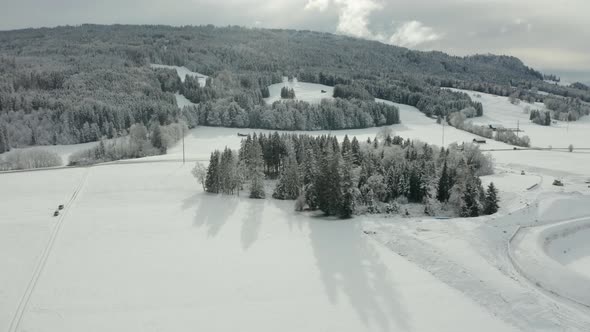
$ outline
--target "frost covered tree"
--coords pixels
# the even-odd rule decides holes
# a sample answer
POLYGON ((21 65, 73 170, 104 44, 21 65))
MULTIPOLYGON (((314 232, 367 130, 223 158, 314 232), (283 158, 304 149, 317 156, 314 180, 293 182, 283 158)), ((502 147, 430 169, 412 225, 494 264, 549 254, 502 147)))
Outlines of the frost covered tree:
POLYGON ((492 181, 488 187, 485 196, 484 210, 483 213, 487 215, 491 215, 497 212, 499 207, 498 204, 499 200, 497 196, 498 196, 498 191, 494 185, 492 181))
POLYGON ((340 191, 341 199, 338 214, 341 218, 349 218, 353 216, 355 212, 356 208, 356 197, 355 193, 357 190, 354 184, 352 172, 353 171, 352 152, 348 150, 344 155, 340 170, 340 177, 341 181, 340 186, 340 191))
POLYGON ((286 146, 287 156, 283 158, 283 168, 280 175, 279 180, 273 193, 272 197, 276 199, 287 200, 293 200, 299 197, 301 186, 301 178, 299 172, 299 166, 297 162, 294 149, 291 143, 287 142, 286 146))
POLYGON ((448 172, 447 163, 445 160, 443 167, 439 180, 438 184, 437 193, 437 199, 441 202, 446 202, 449 200, 451 185, 449 176, 448 172))
POLYGON ((205 182, 205 190, 210 193, 216 193, 216 194, 220 192, 220 177, 219 170, 220 152, 217 150, 211 154, 210 161, 208 166, 207 171, 205 182))
POLYGON ((204 191, 206 191, 206 181, 208 172, 206 167, 202 164, 200 162, 196 162, 196 163, 192 170, 191 171, 192 174, 196 179, 202 186, 204 191))
POLYGON ((150 138, 152 146, 157 149, 163 154, 165 154, 167 149, 167 147, 163 137, 162 130, 160 125, 155 125, 151 133, 150 138))
POLYGON ((249 164, 250 191, 249 198, 255 198, 260 199, 265 198, 264 177, 263 168, 264 170, 264 161, 261 147, 258 141, 254 141, 249 153, 250 165, 249 164))

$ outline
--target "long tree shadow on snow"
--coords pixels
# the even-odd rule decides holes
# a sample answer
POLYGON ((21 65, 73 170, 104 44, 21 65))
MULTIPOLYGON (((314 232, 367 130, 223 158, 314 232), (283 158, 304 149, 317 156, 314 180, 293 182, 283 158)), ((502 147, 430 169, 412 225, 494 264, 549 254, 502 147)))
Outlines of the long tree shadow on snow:
POLYGON ((188 209, 196 206, 193 225, 199 227, 206 227, 209 236, 216 236, 232 214, 233 214, 237 206, 240 202, 240 198, 235 196, 226 196, 210 194, 199 192, 184 200, 182 207, 184 209, 188 209))
POLYGON ((404 331, 409 329, 405 310, 400 303, 390 277, 390 272, 381 260, 373 245, 369 241, 357 222, 350 220, 328 220, 321 218, 312 218, 309 222, 311 244, 313 249, 327 295, 332 303, 337 303, 346 297, 365 325, 377 324, 382 331, 392 331, 397 329, 404 331))

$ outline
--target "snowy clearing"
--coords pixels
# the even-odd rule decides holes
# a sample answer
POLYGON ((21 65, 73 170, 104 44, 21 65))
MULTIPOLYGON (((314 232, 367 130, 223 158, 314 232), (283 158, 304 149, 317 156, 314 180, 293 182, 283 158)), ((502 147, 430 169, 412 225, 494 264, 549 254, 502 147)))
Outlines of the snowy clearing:
MULTIPOLYGON (((272 200, 253 200, 203 194, 189 173, 189 168, 173 163, 146 163, 92 167, 76 200, 72 203, 23 314, 18 330, 36 331, 137 331, 156 330, 191 331, 197 330, 218 331, 307 331, 318 330, 341 331, 516 331, 464 295, 379 244, 364 234, 359 221, 328 220, 293 212, 292 203, 272 200)), ((33 266, 21 262, 13 280, 1 284, 3 294, 30 278, 33 266)), ((0 326, 8 327, 23 287, 2 304, 0 326)), ((26 173, 10 174, 12 186, 35 185, 34 180, 26 173)), ((14 224, 25 222, 18 212, 10 216, 14 224)), ((5 268, 14 258, 6 254, 0 263, 5 268)), ((54 171, 34 172, 51 179, 54 171)), ((19 243, 14 243, 3 252, 14 252, 19 243)), ((50 200, 53 194, 46 193, 43 200, 50 200)), ((2 244, 9 232, 2 232, 2 244)), ((18 195, 24 204, 26 195, 18 195)), ((44 222, 52 222, 49 214, 44 222)))
POLYGON ((199 82, 200 87, 204 87, 208 76, 195 72, 191 71, 187 68, 183 66, 175 66, 156 64, 151 64, 150 67, 153 68, 159 68, 172 69, 176 70, 179 77, 182 82, 184 82, 186 78, 187 75, 193 77, 197 77, 199 82))

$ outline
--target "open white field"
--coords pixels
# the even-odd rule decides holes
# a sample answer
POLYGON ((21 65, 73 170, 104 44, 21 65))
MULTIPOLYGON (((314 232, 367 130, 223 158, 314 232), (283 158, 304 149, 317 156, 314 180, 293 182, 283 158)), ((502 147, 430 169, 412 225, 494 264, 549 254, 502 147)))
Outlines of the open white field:
MULTIPOLYGON (((189 168, 176 163, 144 163, 140 164, 97 166, 89 169, 88 177, 66 216, 18 325, 18 331, 376 331, 512 331, 516 330, 467 297, 365 235, 359 220, 328 220, 294 212, 291 202, 205 195, 189 174, 189 168)), ((10 182, 5 181, 6 174, 0 175, 0 181, 11 191, 33 185, 35 180, 26 173, 10 174, 10 182)), ((20 298, 13 296, 2 302, 0 326, 7 327, 20 298)), ((1 295, 11 291, 17 281, 31 278, 31 269, 20 268, 17 279, 0 284, 1 295)), ((28 239, 22 236, 19 241, 4 249, 8 253, 17 252, 28 239)), ((10 215, 13 224, 26 223, 26 215, 15 213, 10 215)), ((36 257, 21 257, 18 264, 33 266, 36 257)), ((57 180, 49 170, 33 173, 57 180)), ((0 264, 4 268, 13 255, 3 255, 0 264)), ((15 197, 19 204, 26 204, 26 194, 15 197)), ((43 243, 49 231, 37 235, 43 243)), ((42 200, 49 200, 52 194, 47 192, 42 200)), ((1 232, 2 244, 8 232, 1 232)), ((26 248, 34 253, 42 249, 38 248, 26 248)))
POLYGON ((6 331, 11 321, 15 315, 23 297, 29 294, 29 289, 35 280, 36 270, 48 247, 54 231, 59 224, 62 216, 54 218, 53 214, 59 204, 68 204, 75 190, 84 177, 86 169, 64 169, 6 174, 0 174, 0 331, 6 331))

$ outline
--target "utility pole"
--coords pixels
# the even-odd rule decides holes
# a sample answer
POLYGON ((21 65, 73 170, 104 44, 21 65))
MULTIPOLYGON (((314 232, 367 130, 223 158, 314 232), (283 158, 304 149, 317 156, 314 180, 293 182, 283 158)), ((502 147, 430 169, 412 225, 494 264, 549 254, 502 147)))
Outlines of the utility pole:
POLYGON ((444 119, 441 121, 442 125, 442 147, 446 146, 445 145, 444 143, 445 135, 445 121, 444 119))
POLYGON ((519 120, 517 120, 517 128, 516 133, 517 131, 517 137, 519 137, 519 130, 520 132, 519 127, 519 120))
POLYGON ((184 125, 183 127, 182 138, 183 154, 183 166, 185 163, 185 138, 184 125))

